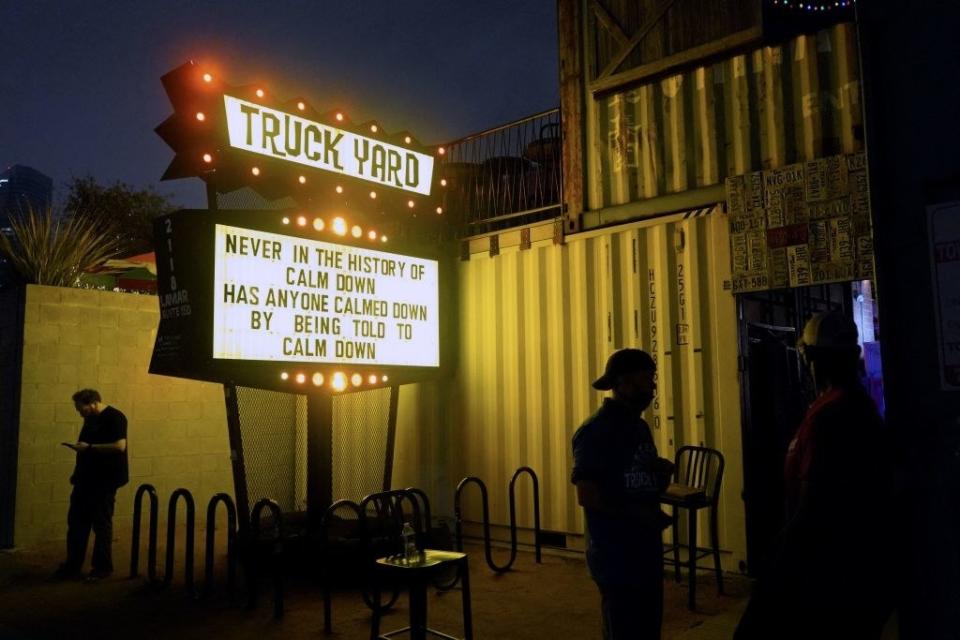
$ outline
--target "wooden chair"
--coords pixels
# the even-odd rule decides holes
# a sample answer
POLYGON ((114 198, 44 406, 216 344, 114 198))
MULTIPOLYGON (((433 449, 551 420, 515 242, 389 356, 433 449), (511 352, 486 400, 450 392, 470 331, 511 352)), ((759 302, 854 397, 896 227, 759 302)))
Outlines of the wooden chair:
POLYGON ((723 593, 722 574, 719 551, 717 507, 725 464, 723 456, 718 450, 706 447, 688 445, 676 450, 674 480, 661 495, 660 502, 672 507, 672 543, 664 550, 665 562, 673 564, 677 583, 681 580, 680 546, 687 546, 688 554, 687 563, 690 583, 688 599, 688 609, 695 610, 696 573, 698 559, 712 555, 719 593, 723 593), (697 547, 697 516, 699 509, 710 508, 710 548, 697 547), (680 507, 688 511, 688 541, 686 545, 681 545, 678 540, 679 516, 680 507))

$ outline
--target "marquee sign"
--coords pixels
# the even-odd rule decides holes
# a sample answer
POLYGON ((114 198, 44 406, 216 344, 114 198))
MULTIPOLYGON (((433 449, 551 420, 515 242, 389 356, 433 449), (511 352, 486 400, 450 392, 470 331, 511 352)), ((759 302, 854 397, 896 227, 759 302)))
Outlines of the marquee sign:
POLYGON ((426 195, 430 194, 433 165, 433 157, 394 145, 231 96, 223 95, 230 147, 372 182, 386 187, 400 189, 426 195))
POLYGON ((295 211, 184 211, 159 218, 155 224, 161 320, 150 369, 154 373, 290 391, 299 388, 329 391, 363 390, 435 377, 441 364, 441 337, 447 329, 441 310, 442 288, 450 282, 434 249, 405 245, 397 246, 378 230, 349 222, 341 216, 309 217, 295 211))

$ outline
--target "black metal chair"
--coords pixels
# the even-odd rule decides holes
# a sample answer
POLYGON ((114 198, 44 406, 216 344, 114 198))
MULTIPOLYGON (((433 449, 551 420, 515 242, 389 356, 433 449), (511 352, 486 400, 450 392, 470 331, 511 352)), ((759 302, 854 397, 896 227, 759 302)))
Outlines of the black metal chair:
POLYGON ((720 493, 724 468, 724 457, 718 450, 706 447, 686 445, 678 448, 675 458, 674 480, 660 496, 661 503, 672 507, 672 543, 664 550, 665 562, 673 564, 677 583, 681 581, 680 547, 686 546, 688 553, 687 563, 689 575, 688 609, 695 610, 696 573, 698 560, 712 555, 719 593, 724 594, 719 548, 717 506, 720 493), (710 549, 697 547, 697 516, 699 509, 710 509, 710 549), (679 511, 682 507, 688 511, 688 541, 686 545, 681 545, 678 540, 679 511))

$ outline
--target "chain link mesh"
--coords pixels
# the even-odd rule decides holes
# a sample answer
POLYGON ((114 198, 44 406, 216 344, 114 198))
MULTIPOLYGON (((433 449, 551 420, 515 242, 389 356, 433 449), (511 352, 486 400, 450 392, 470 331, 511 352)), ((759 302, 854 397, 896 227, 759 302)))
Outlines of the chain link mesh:
POLYGON ((369 494, 383 490, 383 476, 386 457, 390 399, 391 390, 387 388, 338 396, 333 401, 333 498, 358 501, 369 494))

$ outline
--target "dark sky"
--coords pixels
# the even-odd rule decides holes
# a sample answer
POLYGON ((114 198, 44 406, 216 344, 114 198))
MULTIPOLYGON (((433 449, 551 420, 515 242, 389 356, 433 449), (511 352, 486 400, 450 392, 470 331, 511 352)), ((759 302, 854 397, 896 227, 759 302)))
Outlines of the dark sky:
POLYGON ((215 63, 229 84, 261 83, 283 99, 302 96, 319 109, 342 108, 356 121, 378 119, 388 131, 408 129, 425 143, 444 142, 559 105, 555 2, 551 0, 445 0, 237 1, 84 0, 40 1, 0 0, 0 166, 29 165, 53 177, 56 197, 64 197, 64 183, 74 176, 91 175, 104 184, 120 180, 138 187, 155 186, 183 206, 204 206, 202 183, 198 179, 158 182, 173 153, 152 130, 172 112, 159 76, 189 59, 215 63))

